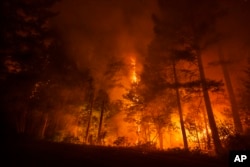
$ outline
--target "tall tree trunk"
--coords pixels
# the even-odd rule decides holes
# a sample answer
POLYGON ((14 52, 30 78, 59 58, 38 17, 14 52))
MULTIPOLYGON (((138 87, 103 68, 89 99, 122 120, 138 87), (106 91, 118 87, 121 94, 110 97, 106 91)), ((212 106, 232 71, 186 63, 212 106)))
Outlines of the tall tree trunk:
POLYGON ((196 122, 195 120, 195 132, 196 136, 199 149, 201 149, 200 141, 199 134, 196 122))
POLYGON ((204 98, 205 105, 208 117, 208 119, 210 127, 212 134, 212 136, 214 144, 216 154, 218 154, 222 153, 223 150, 220 139, 219 138, 218 130, 216 124, 212 108, 211 103, 209 96, 206 79, 205 76, 203 65, 201 57, 201 54, 199 50, 197 50, 197 57, 198 65, 200 76, 202 90, 204 98))
POLYGON ((159 144, 161 150, 163 150, 163 137, 162 130, 161 129, 163 128, 159 127, 158 130, 159 144))
POLYGON ((181 129, 182 133, 184 148, 184 149, 188 149, 188 143, 185 129, 183 117, 183 113, 182 109, 180 96, 179 91, 178 84, 179 84, 177 76, 176 69, 175 61, 173 61, 173 71, 174 77, 175 87, 177 102, 178 109, 180 120, 181 129))
POLYGON ((89 131, 92 119, 92 113, 94 100, 94 96, 91 96, 90 99, 90 104, 89 113, 88 122, 85 135, 85 142, 88 142, 89 135, 89 131))
POLYGON ((202 108, 202 112, 204 120, 204 124, 206 132, 206 136, 207 140, 206 143, 206 147, 209 151, 211 148, 211 142, 210 135, 208 129, 207 119, 205 111, 203 107, 202 108))
POLYGON ((48 121, 48 114, 47 113, 42 115, 44 115, 43 118, 44 116, 44 121, 41 133, 41 139, 45 138, 44 137, 45 131, 47 127, 48 121))
POLYGON ((241 123, 239 114, 238 109, 237 103, 235 97, 235 96, 232 85, 229 73, 228 74, 227 63, 225 61, 224 56, 221 50, 219 50, 219 56, 220 62, 222 69, 226 85, 229 96, 229 98, 231 105, 231 109, 234 123, 235 129, 238 133, 242 133, 243 131, 242 125, 241 123))
POLYGON ((99 125, 98 132, 98 142, 100 145, 101 141, 101 136, 102 138, 101 134, 102 130, 103 118, 104 114, 105 100, 103 100, 101 108, 101 112, 99 125))

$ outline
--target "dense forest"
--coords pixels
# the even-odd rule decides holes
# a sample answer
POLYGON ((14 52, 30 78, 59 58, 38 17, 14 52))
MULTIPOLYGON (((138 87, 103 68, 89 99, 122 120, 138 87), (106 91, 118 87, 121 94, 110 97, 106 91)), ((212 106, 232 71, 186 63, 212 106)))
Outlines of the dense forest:
POLYGON ((250 25, 248 21, 250 16, 250 2, 246 0, 210 1, 181 0, 133 1, 82 1, 78 0, 74 2, 53 0, 2 0, 0 14, 1 18, 0 29, 1 37, 0 56, 0 109, 1 137, 6 140, 14 140, 18 138, 25 138, 67 143, 121 147, 133 147, 164 150, 171 148, 179 148, 187 150, 198 149, 204 152, 220 154, 227 149, 242 149, 249 148, 250 124, 250 25))

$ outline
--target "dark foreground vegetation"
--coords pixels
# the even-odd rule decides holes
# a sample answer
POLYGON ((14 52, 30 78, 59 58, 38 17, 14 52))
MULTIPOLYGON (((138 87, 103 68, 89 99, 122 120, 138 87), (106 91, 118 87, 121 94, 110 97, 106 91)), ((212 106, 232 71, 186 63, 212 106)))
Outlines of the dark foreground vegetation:
POLYGON ((162 166, 195 167, 219 167, 228 166, 228 161, 226 156, 222 158, 218 158, 212 157, 196 152, 189 152, 178 149, 171 150, 167 151, 147 151, 142 149, 130 148, 107 147, 99 146, 80 145, 61 143, 56 143, 40 141, 23 140, 16 142, 8 142, 4 146, 4 155, 3 160, 6 166, 27 166, 25 167, 34 166, 42 166, 40 167, 56 166, 60 167, 65 166, 84 166, 115 167, 133 167, 131 166, 142 167, 151 166, 157 167, 162 166))

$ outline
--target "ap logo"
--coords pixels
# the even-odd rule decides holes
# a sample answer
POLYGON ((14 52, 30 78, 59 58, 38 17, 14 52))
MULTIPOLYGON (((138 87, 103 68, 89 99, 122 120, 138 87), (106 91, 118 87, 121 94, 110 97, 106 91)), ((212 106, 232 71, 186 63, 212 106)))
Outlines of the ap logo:
POLYGON ((230 154, 230 167, 250 167, 250 151, 231 151, 230 154))
POLYGON ((244 162, 242 161, 247 160, 247 155, 236 155, 234 161, 235 162, 244 162))

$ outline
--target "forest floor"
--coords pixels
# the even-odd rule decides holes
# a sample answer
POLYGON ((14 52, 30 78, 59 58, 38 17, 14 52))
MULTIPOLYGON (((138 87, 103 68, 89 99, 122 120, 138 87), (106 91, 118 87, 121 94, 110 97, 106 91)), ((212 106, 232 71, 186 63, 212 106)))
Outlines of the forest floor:
POLYGON ((4 166, 9 166, 13 167, 15 166, 22 167, 20 166, 31 167, 48 167, 52 166, 61 167, 87 166, 94 167, 164 167, 168 167, 172 166, 179 167, 228 167, 228 162, 227 157, 219 158, 190 153, 161 151, 148 151, 136 149, 128 148, 105 147, 99 146, 78 145, 61 143, 56 143, 36 141, 20 141, 18 142, 12 142, 2 143, 4 149, 0 149, 3 151, 1 158, 5 164, 4 166))

